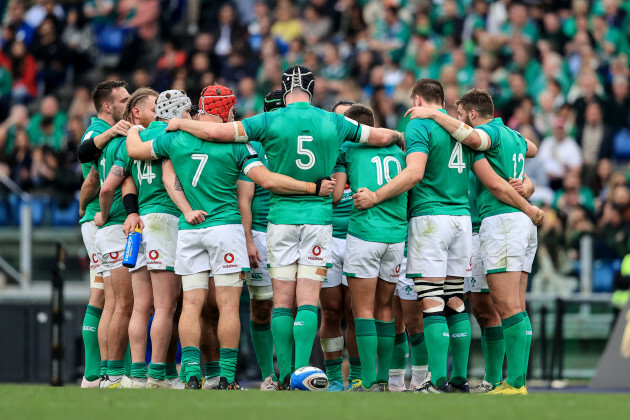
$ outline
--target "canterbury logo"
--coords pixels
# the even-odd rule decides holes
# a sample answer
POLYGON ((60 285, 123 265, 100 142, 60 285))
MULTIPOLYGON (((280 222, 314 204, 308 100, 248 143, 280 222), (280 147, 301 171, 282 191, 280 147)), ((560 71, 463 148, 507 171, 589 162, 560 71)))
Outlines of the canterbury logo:
POLYGON ((85 331, 92 332, 96 332, 97 330, 97 328, 96 327, 88 326, 83 326, 82 330, 85 331))
POLYGON ((304 322, 302 321, 295 321, 294 324, 294 326, 304 326, 304 322))
POLYGON ((449 333, 448 332, 444 332, 442 335, 445 337, 450 337, 449 333))
POLYGON ((463 338, 468 337, 468 334, 466 333, 455 333, 457 334, 452 334, 451 337, 454 338, 463 338))
POLYGON ((530 330, 531 331, 526 331, 526 335, 533 336, 533 332, 530 330))

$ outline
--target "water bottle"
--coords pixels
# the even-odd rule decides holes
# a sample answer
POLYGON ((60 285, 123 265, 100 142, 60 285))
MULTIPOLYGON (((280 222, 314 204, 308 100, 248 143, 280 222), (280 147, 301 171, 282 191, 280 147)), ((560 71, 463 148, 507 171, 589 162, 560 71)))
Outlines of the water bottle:
POLYGON ((142 238, 142 230, 137 226, 134 231, 129 233, 126 244, 122 265, 128 268, 134 268, 136 265, 139 250, 142 238))

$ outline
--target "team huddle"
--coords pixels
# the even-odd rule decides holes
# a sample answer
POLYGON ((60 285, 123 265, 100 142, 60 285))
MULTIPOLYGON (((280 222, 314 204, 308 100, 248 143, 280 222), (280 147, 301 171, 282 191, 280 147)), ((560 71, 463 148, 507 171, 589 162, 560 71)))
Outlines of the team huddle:
POLYGON ((263 114, 234 122, 236 97, 228 87, 212 85, 202 90, 197 113, 185 91, 141 88, 129 95, 124 81, 103 81, 92 93, 98 115, 85 132, 78 152, 85 180, 81 190, 81 230, 90 258, 91 293, 83 328, 86 357, 83 387, 242 390, 235 377, 240 335, 239 304, 244 283, 250 295, 250 332, 262 378, 261 390, 290 390, 292 372, 309 365, 321 308, 320 339, 330 391, 370 392, 409 391, 424 393, 463 392, 527 395, 525 379, 533 330, 525 309, 525 292, 537 245, 536 225, 543 223, 543 211, 526 202, 535 187, 524 172, 525 159, 537 155, 536 146, 494 116, 493 100, 487 92, 473 89, 457 100, 458 120, 445 113, 443 87, 434 79, 419 79, 411 93, 410 121, 403 133, 375 126, 371 108, 342 100, 329 112, 310 105, 316 81, 310 69, 294 65, 282 74, 282 88, 266 94, 263 114), (467 375, 472 330, 463 300, 467 299, 481 328, 486 374, 480 385, 469 387, 467 375), (122 265, 128 233, 136 231, 143 235, 137 262, 133 269, 122 265), (350 369, 347 388, 342 377, 343 349, 348 352, 350 369), (151 363, 145 363, 150 317, 151 363), (413 374, 408 388, 404 380, 409 357, 413 374), (176 365, 177 343, 181 344, 181 368, 176 365), (125 353, 130 350, 131 367, 125 370, 125 353), (449 352, 452 357, 451 373, 446 372, 449 352), (503 378, 503 362, 507 357, 507 377, 503 378), (342 331, 342 318, 347 324, 345 341, 342 331))

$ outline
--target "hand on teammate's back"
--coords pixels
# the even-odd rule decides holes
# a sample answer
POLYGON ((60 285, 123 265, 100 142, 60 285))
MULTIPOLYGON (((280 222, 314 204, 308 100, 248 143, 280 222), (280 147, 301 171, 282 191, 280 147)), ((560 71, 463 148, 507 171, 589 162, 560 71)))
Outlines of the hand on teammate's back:
POLYGON ((376 198, 376 194, 367 188, 359 188, 357 192, 353 196, 354 204, 357 209, 362 210, 366 210, 373 207, 377 202, 376 198))
POLYGON ((94 218, 94 222, 97 227, 100 227, 104 225, 105 224, 105 220, 104 220, 101 212, 99 212, 95 214, 94 218))
POLYGON ((128 129, 132 127, 132 123, 129 122, 125 120, 119 120, 112 128, 111 126, 112 133, 115 135, 112 137, 123 136, 127 136, 128 129))
POLYGON ((208 213, 202 210, 194 210, 192 211, 184 214, 185 219, 188 224, 193 225, 199 224, 205 221, 205 216, 209 214, 208 213))
POLYGON ((142 230, 144 229, 144 224, 140 217, 137 213, 133 213, 128 215, 123 225, 123 231, 126 237, 128 237, 129 233, 137 227, 142 230))
POLYGON ((168 124, 165 130, 167 132, 171 132, 180 130, 179 129, 179 125, 178 127, 179 119, 177 118, 173 118, 168 121, 168 124))
POLYGON ((319 190, 318 196, 322 197, 326 197, 331 195, 333 191, 336 181, 335 179, 323 179, 321 182, 321 186, 319 190))
POLYGON ((410 119, 430 119, 432 115, 435 111, 434 109, 425 107, 412 107, 407 110, 405 114, 405 117, 410 116, 410 119))

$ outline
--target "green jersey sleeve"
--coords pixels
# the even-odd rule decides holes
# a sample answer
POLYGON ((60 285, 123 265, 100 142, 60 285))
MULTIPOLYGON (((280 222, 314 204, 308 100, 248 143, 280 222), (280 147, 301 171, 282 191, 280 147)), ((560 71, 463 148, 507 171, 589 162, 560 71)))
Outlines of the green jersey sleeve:
MULTIPOLYGON (((258 157, 267 167, 267 162, 265 156, 265 152, 260 142, 254 142, 252 143, 248 143, 258 156, 258 157)), ((252 180, 246 175, 241 171, 238 180, 249 182, 255 182, 252 180)))
POLYGON ((407 155, 416 152, 422 152, 428 155, 429 154, 431 137, 430 137, 432 122, 431 120, 423 119, 412 119, 407 125, 405 132, 405 137, 406 151, 407 155))
POLYGON ((243 127, 247 136, 250 141, 259 141, 264 144, 265 140, 267 137, 267 130, 270 124, 269 118, 271 113, 265 112, 249 118, 242 120, 243 127))
POLYGON ((120 143, 121 144, 116 153, 114 165, 124 167, 127 171, 131 172, 134 160, 130 158, 127 152, 126 144, 126 140, 120 143))
POLYGON ((240 171, 242 171, 249 165, 254 162, 261 162, 261 161, 256 151, 249 143, 233 143, 232 145, 234 154, 235 162, 240 171))
POLYGON ((337 128, 338 135, 340 143, 345 141, 358 142, 361 137, 361 125, 355 121, 346 117, 342 115, 333 113, 335 120, 337 128))
POLYGON ((159 136, 153 140, 153 151, 155 155, 159 158, 169 158, 171 151, 171 144, 173 140, 177 134, 177 132, 168 132, 170 133, 165 133, 159 136))
POLYGON ((334 168, 333 173, 338 172, 340 172, 347 173, 346 162, 346 157, 347 147, 342 146, 340 149, 338 157, 334 168))

